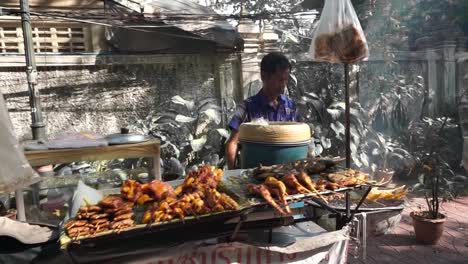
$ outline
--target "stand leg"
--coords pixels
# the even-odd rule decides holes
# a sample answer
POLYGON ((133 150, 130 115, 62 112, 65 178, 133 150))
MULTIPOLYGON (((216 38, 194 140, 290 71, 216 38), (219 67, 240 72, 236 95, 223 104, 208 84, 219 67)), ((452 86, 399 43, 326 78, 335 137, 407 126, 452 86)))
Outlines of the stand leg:
POLYGON ((351 210, 350 212, 351 203, 349 191, 348 190, 345 194, 345 201, 346 207, 345 205, 346 213, 346 218, 348 218, 348 220, 353 220, 349 217, 351 217, 351 210))
POLYGON ((230 238, 230 241, 234 241, 235 240, 240 229, 242 224, 247 220, 247 216, 246 214, 242 214, 241 216, 240 214, 240 219, 235 228, 233 233, 230 238))
POLYGON ((20 221, 26 221, 25 210, 24 200, 23 191, 22 189, 19 189, 15 191, 15 195, 17 212, 17 219, 20 221))
POLYGON ((158 180, 162 180, 162 176, 160 172, 160 157, 159 155, 155 156, 157 155, 153 156, 151 164, 151 171, 150 173, 152 177, 150 178, 158 180))
POLYGON ((364 262, 366 261, 367 249, 367 215, 364 211, 362 214, 362 250, 363 250, 362 254, 362 258, 364 261, 364 262))

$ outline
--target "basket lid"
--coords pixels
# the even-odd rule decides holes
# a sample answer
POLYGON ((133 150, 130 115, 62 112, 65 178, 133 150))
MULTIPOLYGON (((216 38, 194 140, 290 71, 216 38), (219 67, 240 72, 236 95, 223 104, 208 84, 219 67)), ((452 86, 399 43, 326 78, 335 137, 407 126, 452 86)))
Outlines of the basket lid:
POLYGON ((296 122, 271 122, 267 125, 262 125, 249 122, 245 123, 242 123, 239 129, 239 139, 245 141, 256 142, 279 143, 283 143, 298 142, 310 140, 312 133, 311 131, 312 129, 308 124, 296 122))

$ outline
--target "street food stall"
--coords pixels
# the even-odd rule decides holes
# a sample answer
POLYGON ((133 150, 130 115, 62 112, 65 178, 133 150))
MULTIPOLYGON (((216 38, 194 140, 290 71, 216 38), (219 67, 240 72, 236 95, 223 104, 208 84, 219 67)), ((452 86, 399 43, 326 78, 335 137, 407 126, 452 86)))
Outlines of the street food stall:
MULTIPOLYGON (((226 171, 209 165, 203 165, 188 171, 184 179, 166 182, 157 177, 144 182, 132 176, 125 180, 118 188, 94 189, 80 180, 68 207, 68 215, 59 226, 60 237, 58 242, 48 246, 56 249, 46 259, 64 260, 74 263, 87 263, 106 262, 118 260, 130 263, 164 262, 203 261, 214 263, 222 261, 244 263, 243 260, 277 263, 292 261, 317 263, 326 258, 331 263, 345 263, 350 242, 365 245, 367 224, 363 222, 361 212, 402 210, 402 199, 406 193, 405 186, 389 189, 379 189, 391 182, 389 178, 373 180, 369 174, 341 166, 344 158, 306 157, 282 164, 259 165, 253 168, 226 171), (334 227, 321 223, 324 218, 334 219, 334 227)), ((115 157, 122 155, 134 157, 139 155, 157 159, 159 140, 149 139, 143 142, 111 146, 55 150, 44 150, 26 151, 25 155, 34 165, 79 160, 115 157)), ((46 254, 44 250, 36 250, 36 255, 46 254)))
POLYGON ((188 173, 184 180, 166 182, 155 180, 143 184, 131 179, 124 182, 120 189, 97 191, 83 185, 78 186, 71 208, 71 218, 64 223, 60 241, 62 248, 76 263, 102 261, 118 258, 134 263, 151 260, 160 261, 180 260, 184 258, 201 260, 208 258, 228 259, 232 262, 244 258, 262 259, 266 257, 275 263, 284 262, 286 257, 298 260, 314 259, 318 261, 328 256, 336 260, 329 263, 344 263, 350 238, 356 236, 357 241, 361 240, 360 228, 366 229, 354 217, 363 210, 377 210, 383 206, 390 210, 402 210, 401 199, 407 191, 404 187, 389 190, 371 190, 370 186, 382 186, 389 182, 384 179, 378 182, 370 180, 367 174, 358 171, 336 168, 341 159, 308 158, 288 164, 242 170, 223 171, 212 166, 204 165, 188 173), (327 216, 336 218, 336 228, 329 232, 312 221, 321 216, 316 209, 323 209, 330 212, 327 216), (351 191, 358 191, 364 189, 362 198, 358 200, 350 195, 351 191), (305 169, 297 179, 293 172, 298 168, 305 169), (267 179, 260 175, 271 172, 267 179), (319 166, 323 169, 313 173, 319 166))
MULTIPOLYGON (((154 176, 143 181, 137 177, 126 177, 118 188, 96 190, 79 179, 76 190, 70 200, 67 215, 59 226, 60 235, 56 246, 60 247, 60 257, 74 263, 101 263, 114 262, 137 263, 184 263, 188 261, 196 263, 248 263, 252 261, 272 263, 294 262, 299 263, 346 263, 351 241, 364 251, 356 254, 364 257, 369 227, 367 219, 377 212, 401 212, 407 189, 403 186, 392 188, 385 187, 391 182, 391 177, 374 178, 366 172, 352 169, 350 165, 349 97, 349 84, 346 80, 346 158, 310 157, 307 150, 311 135, 309 125, 299 123, 279 124, 243 124, 240 129, 240 138, 243 146, 241 169, 224 171, 209 164, 203 164, 186 172, 184 179, 177 181, 163 181, 160 176, 159 153, 159 140, 146 138, 138 142, 127 142, 123 145, 67 148, 26 151, 25 156, 33 166, 76 161, 121 158, 150 157, 152 161, 150 174, 154 176)), ((362 59, 368 55, 367 43, 353 10, 351 20, 330 31, 319 31, 313 41, 312 53, 317 61, 344 62, 347 76, 348 64, 362 59)), ((324 9, 324 24, 331 22, 326 20, 333 8, 328 0, 324 9)))

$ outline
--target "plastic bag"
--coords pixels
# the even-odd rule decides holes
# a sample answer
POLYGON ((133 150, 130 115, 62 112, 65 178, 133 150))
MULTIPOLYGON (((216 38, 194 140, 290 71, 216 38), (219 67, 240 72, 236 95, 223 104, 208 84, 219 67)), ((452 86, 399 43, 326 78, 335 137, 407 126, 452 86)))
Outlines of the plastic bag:
POLYGON ((102 147, 108 145, 107 141, 101 136, 96 134, 92 132, 65 132, 50 140, 46 142, 46 146, 50 149, 58 149, 75 148, 98 147, 102 147))
POLYGON ((369 55, 367 42, 360 23, 350 0, 326 0, 320 20, 315 32, 309 52, 313 60, 318 61, 337 63, 352 63, 361 60, 366 60, 369 55))
POLYGON ((256 124, 254 125, 268 126, 269 124, 268 120, 262 117, 258 118, 255 118, 251 120, 251 123, 256 124))
POLYGON ((9 192, 26 187, 34 183, 34 182, 40 178, 34 178, 33 176, 37 175, 32 168, 26 159, 14 133, 13 127, 2 95, 0 92, 0 171, 0 193, 9 192))

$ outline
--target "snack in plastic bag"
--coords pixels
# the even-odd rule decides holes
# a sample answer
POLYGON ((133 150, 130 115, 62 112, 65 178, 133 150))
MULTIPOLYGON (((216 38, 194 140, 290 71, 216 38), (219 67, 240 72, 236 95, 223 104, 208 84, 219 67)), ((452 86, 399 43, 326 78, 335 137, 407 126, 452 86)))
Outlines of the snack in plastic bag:
POLYGON ((26 159, 14 133, 10 118, 4 102, 3 96, 0 92, 0 135, 1 133, 0 142, 0 193, 9 192, 26 187, 34 183, 34 180, 38 181, 38 178, 34 178, 35 173, 26 159))
POLYGON ((326 0, 324 8, 318 25, 315 32, 310 49, 310 53, 313 60, 336 63, 352 63, 360 60, 364 60, 368 58, 369 54, 367 42, 361 26, 350 0, 326 0))

